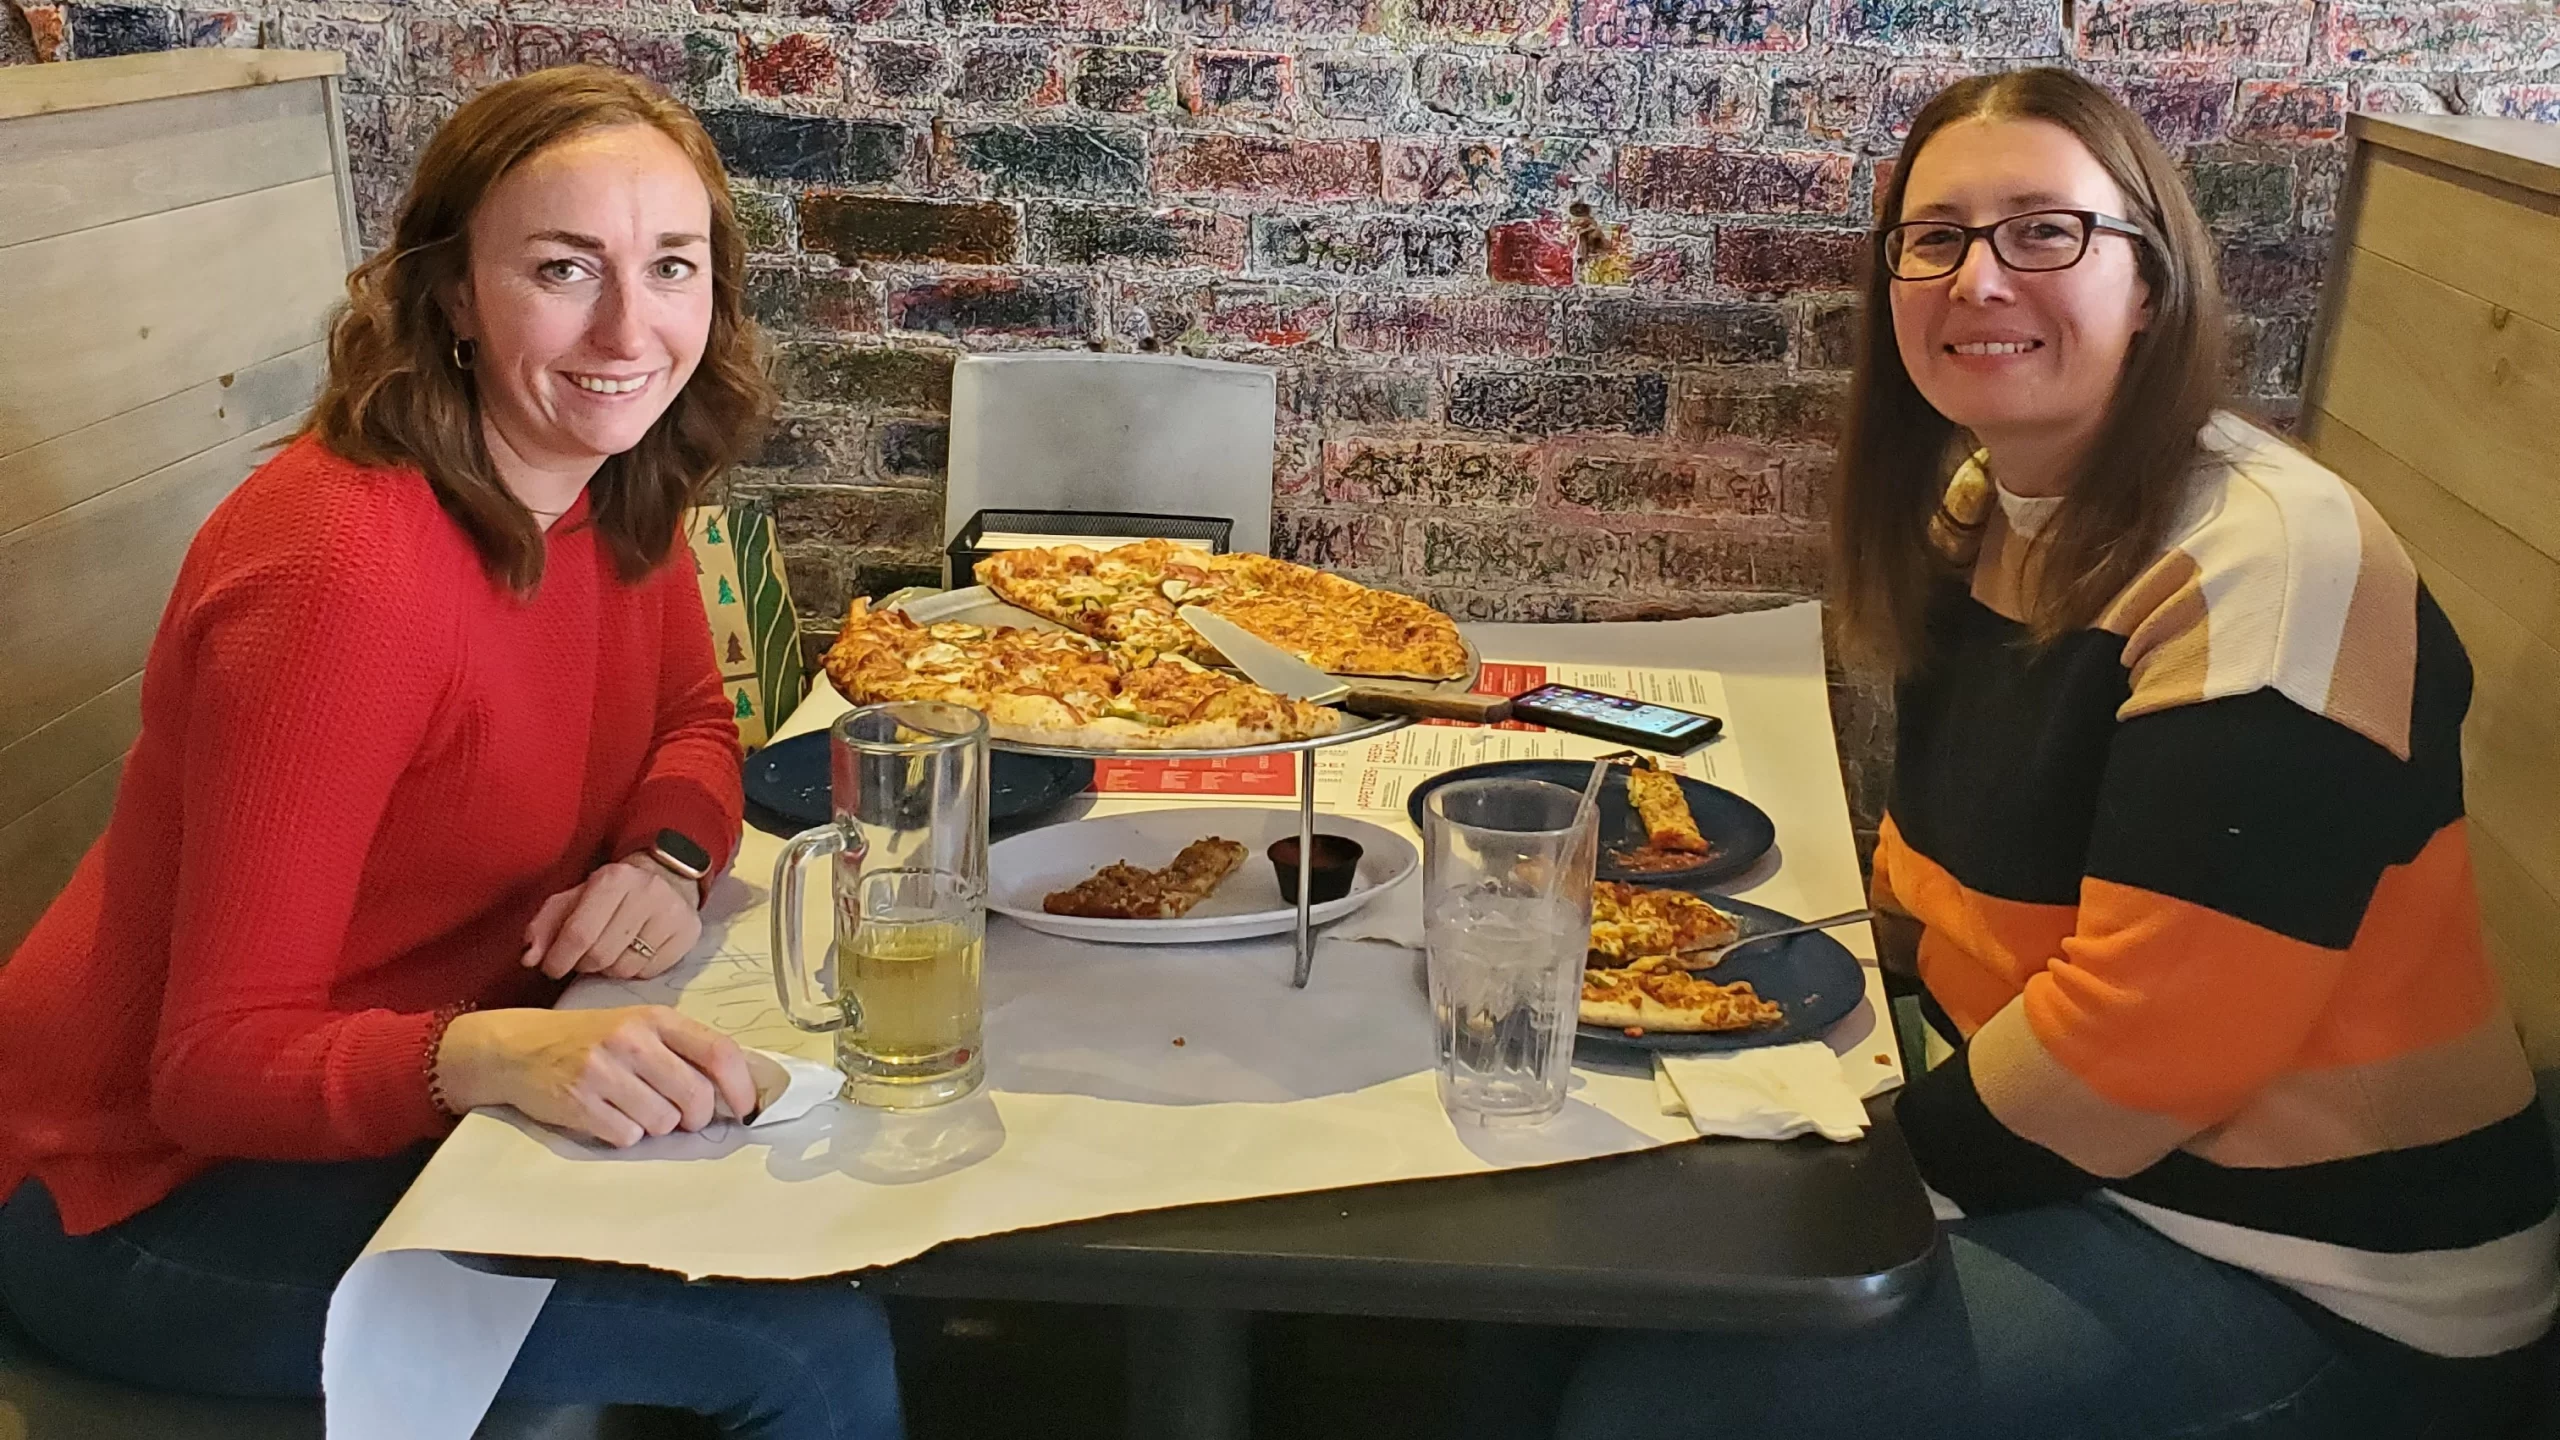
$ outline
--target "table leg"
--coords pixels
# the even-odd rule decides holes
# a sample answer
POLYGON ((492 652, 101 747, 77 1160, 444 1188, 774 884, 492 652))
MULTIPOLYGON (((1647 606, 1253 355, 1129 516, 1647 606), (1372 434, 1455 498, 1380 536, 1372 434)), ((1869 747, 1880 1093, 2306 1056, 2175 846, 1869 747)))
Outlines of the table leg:
POLYGON ((1128 1312, 1128 1435, 1131 1440, 1247 1440, 1250 1424, 1250 1314, 1239 1310, 1129 1308, 1128 1312))
POLYGON ((1300 751, 1301 759, 1298 786, 1300 806, 1297 900, 1293 988, 1305 988, 1310 981, 1313 954, 1311 873, 1314 831, 1314 792, 1316 776, 1316 751, 1300 751))

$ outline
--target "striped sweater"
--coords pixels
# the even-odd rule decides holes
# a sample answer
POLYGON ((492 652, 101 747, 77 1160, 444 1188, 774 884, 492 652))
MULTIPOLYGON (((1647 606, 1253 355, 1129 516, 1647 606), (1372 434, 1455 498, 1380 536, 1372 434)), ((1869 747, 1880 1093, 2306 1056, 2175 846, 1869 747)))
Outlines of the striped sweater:
POLYGON ((2489 1356, 2532 1341, 2551 1324, 2560 1277, 2552 1152, 2523 1054, 2484 952, 2463 818, 2460 730, 2472 679, 2462 645, 2378 515, 2339 478, 2263 431, 2225 414, 2203 431, 2204 452, 2168 546, 2090 628, 2039 650, 2026 644, 2019 579, 2034 537, 2062 502, 1999 493, 1974 462, 1952 482, 1948 511, 1979 526, 1970 587, 1950 584, 1931 614, 1927 660, 1899 694, 1898 774, 1874 867, 1876 904, 1920 922, 1920 976, 1964 1044, 1900 1100, 1901 1120, 1930 1187, 1975 1214, 2098 1193, 2175 1241, 2283 1284, 2369 1328, 2436 1355, 2489 1356))

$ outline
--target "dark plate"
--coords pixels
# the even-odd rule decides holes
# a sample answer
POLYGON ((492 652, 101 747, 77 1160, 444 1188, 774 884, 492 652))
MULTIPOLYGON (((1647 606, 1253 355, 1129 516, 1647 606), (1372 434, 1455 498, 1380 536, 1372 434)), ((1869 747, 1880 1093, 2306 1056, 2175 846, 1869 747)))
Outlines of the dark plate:
MULTIPOLYGON (((1611 862, 1610 851, 1641 846, 1647 837, 1627 797, 1624 767, 1613 767, 1599 798, 1600 845, 1597 879, 1693 890, 1742 875, 1775 844, 1774 824, 1765 812, 1744 797, 1702 781, 1680 777, 1681 786, 1701 832, 1713 850, 1695 867, 1674 871, 1628 871, 1611 862)), ((1408 815, 1417 830, 1423 828, 1425 797, 1440 786, 1464 779, 1508 777, 1548 781, 1579 793, 1588 781, 1592 762, 1563 760, 1518 760, 1490 762, 1444 772, 1417 786, 1408 798, 1408 815)))
MULTIPOLYGON (((785 837, 831 821, 829 733, 821 729, 773 743, 747 757, 743 776, 748 818, 762 828, 785 837)), ((1022 755, 997 750, 990 755, 990 824, 997 827, 1029 821, 1058 807, 1091 785, 1094 773, 1090 761, 1022 755)))
MULTIPOLYGON (((1828 932, 1784 938, 1739 950, 1699 977, 1720 983, 1749 982, 1759 996, 1780 1006, 1785 1016, 1779 1025, 1742 1032, 1629 1036, 1616 1028, 1582 1025, 1577 1028, 1577 1044, 1657 1052, 1722 1052, 1819 1038, 1858 1007, 1867 992, 1861 963, 1828 932)), ((1746 902, 1718 896, 1713 903, 1740 921, 1745 936, 1797 923, 1795 918, 1746 902)))

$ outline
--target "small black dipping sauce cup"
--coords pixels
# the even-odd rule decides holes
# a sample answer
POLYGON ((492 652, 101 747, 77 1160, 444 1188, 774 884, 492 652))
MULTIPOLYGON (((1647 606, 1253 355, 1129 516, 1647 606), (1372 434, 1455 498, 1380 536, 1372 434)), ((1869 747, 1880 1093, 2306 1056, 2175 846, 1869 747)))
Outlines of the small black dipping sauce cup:
MULTIPOLYGON (((1321 904, 1342 898, 1350 892, 1363 851, 1359 844, 1343 836, 1317 833, 1310 865, 1311 903, 1321 904)), ((1299 842, 1295 836, 1273 842, 1265 851, 1275 871, 1285 904, 1298 904, 1299 842)))

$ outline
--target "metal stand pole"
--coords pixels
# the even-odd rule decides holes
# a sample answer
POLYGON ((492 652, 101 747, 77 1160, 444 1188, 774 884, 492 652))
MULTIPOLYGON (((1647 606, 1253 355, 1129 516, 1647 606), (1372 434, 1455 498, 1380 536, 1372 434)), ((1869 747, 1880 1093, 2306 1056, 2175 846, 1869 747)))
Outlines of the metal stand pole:
POLYGON ((1310 981, 1313 954, 1311 869, 1314 832, 1314 794, 1316 775, 1316 751, 1309 749, 1300 752, 1301 759, 1298 782, 1300 820, 1293 988, 1305 988, 1310 981))
POLYGON ((1128 1435, 1131 1440, 1248 1440, 1250 1421, 1250 1314, 1242 1311, 1150 1308, 1128 1309, 1128 1435))

